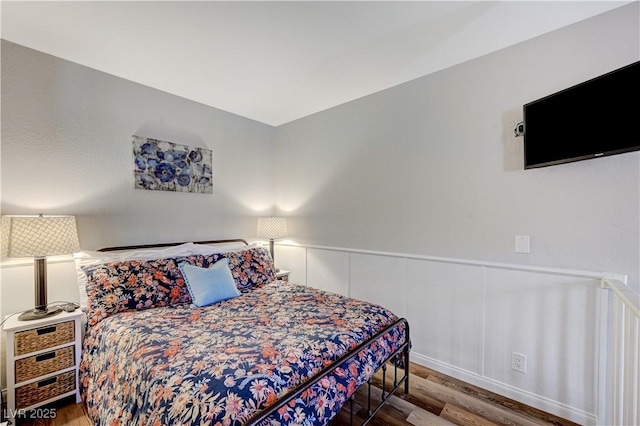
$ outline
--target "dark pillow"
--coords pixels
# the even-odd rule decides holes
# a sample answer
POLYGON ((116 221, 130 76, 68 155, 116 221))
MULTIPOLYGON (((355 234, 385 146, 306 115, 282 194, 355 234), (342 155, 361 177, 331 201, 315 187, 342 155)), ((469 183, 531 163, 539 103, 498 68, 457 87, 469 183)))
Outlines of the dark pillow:
POLYGON ((229 267, 235 282, 238 289, 243 292, 266 285, 276 279, 275 268, 268 249, 261 247, 254 247, 246 249, 229 251, 224 253, 219 253, 208 255, 196 255, 183 258, 189 263, 198 267, 208 268, 221 259, 226 258, 229 260, 229 267))
POLYGON ((115 313, 131 310, 140 310, 163 306, 190 303, 192 300, 175 257, 151 260, 134 260, 108 263, 99 265, 82 267, 88 279, 87 292, 89 302, 88 323, 92 325, 115 313))

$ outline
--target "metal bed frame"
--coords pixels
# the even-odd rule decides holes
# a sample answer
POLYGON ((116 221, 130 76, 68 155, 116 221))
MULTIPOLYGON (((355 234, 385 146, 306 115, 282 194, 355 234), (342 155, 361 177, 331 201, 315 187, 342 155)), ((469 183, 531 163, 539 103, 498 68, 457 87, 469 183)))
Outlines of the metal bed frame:
MULTIPOLYGON (((409 394, 409 357, 411 346, 408 320, 400 318, 340 357, 306 382, 300 384, 277 400, 274 404, 255 414, 243 424, 253 426, 264 422, 279 409, 301 395, 304 391, 308 389, 342 365, 342 363, 354 356, 388 332, 404 323, 405 330, 405 340, 374 372, 382 371, 382 393, 379 401, 376 406, 372 408, 372 395, 371 391, 372 379, 368 380, 362 387, 367 386, 367 399, 366 416, 361 425, 363 426, 369 423, 375 415, 402 385, 405 394, 409 394), (392 362, 394 371, 393 388, 387 392, 386 386, 388 362, 392 362), (400 362, 402 366, 403 375, 398 379, 398 370, 400 362)), ((184 244, 181 242, 165 243, 102 248, 97 251, 103 252, 146 248, 160 248, 184 244)), ((248 245, 247 241, 243 239, 224 239, 219 240, 196 241, 195 244, 207 244, 211 245, 236 242, 248 245)), ((353 425, 354 417, 353 404, 355 397, 355 393, 349 397, 350 415, 350 425, 353 425)))
MULTIPOLYGON (((405 324, 405 341, 376 371, 382 370, 382 393, 379 403, 372 410, 371 389, 372 383, 371 379, 366 382, 367 390, 367 416, 361 425, 367 425, 382 407, 394 394, 400 386, 404 384, 404 393, 409 394, 409 355, 411 343, 409 337, 409 325, 406 319, 402 318, 396 321, 339 358, 333 363, 321 371, 310 380, 300 384, 280 399, 276 403, 251 417, 245 424, 250 425, 257 425, 266 420, 280 408, 299 396, 306 390, 331 373, 344 362, 356 355, 374 341, 401 324, 405 324), (393 364, 394 374, 393 388, 386 393, 386 378, 387 364, 390 360, 393 364), (398 356, 402 356, 403 374, 398 380, 398 356)), ((353 425, 353 408, 354 394, 349 398, 350 408, 350 424, 353 425)))

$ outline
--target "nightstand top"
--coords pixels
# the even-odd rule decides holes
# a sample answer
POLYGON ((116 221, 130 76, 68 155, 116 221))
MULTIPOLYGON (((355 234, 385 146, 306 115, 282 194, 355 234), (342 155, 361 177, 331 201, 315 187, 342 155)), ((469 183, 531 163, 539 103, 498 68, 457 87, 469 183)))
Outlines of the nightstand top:
POLYGON ((278 276, 282 276, 290 274, 290 271, 284 270, 279 270, 276 274, 277 278, 278 276))
POLYGON ((8 318, 2 327, 4 331, 15 331, 25 329, 31 329, 43 326, 49 324, 54 324, 70 320, 74 320, 82 315, 83 313, 79 308, 72 312, 61 311, 63 312, 45 318, 34 320, 24 321, 18 320, 19 312, 8 318))

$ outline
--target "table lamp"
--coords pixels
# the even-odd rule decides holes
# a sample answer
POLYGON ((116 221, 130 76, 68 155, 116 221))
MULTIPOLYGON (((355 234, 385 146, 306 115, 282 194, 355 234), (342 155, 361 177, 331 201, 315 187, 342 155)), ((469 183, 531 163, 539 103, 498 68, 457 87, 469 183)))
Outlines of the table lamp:
POLYGON ((282 217, 275 217, 262 217, 258 218, 257 231, 257 237, 260 238, 268 239, 270 244, 270 253, 275 264, 274 249, 274 239, 281 239, 287 237, 287 229, 286 218, 282 217))
POLYGON ((47 289, 46 256, 70 254, 80 250, 75 217, 64 215, 41 215, 2 216, 2 254, 9 257, 34 257, 35 273, 35 306, 33 310, 26 311, 19 316, 19 320, 32 320, 54 315, 60 312, 60 307, 47 307, 47 289))

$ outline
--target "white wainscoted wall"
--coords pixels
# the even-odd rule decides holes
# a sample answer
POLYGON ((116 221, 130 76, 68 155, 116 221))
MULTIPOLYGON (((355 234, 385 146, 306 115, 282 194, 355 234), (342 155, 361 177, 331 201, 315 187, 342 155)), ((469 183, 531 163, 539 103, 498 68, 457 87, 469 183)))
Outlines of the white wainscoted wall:
POLYGON ((600 287, 601 278, 606 275, 621 280, 627 277, 595 272, 567 270, 424 256, 329 247, 279 244, 275 248, 278 267, 291 271, 290 281, 380 304, 409 320, 413 345, 412 361, 582 424, 602 424, 602 388, 599 384, 603 351, 600 340, 600 330, 606 319, 602 317, 603 291, 600 287), (526 355, 526 374, 511 369, 512 351, 526 355))

